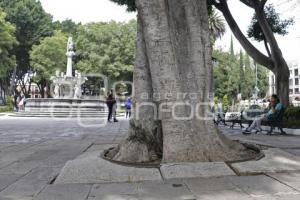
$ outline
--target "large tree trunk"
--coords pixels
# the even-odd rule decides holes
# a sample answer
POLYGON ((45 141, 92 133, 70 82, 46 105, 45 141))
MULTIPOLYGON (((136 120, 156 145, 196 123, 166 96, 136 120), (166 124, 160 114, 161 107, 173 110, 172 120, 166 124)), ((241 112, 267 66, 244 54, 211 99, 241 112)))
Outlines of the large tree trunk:
POLYGON ((212 74, 211 51, 206 0, 136 0, 139 16, 137 60, 134 72, 135 98, 135 119, 130 122, 129 138, 117 148, 109 152, 108 156, 116 160, 128 162, 147 162, 159 158, 162 150, 162 162, 166 162, 229 161, 249 158, 254 155, 241 144, 232 141, 220 134, 214 125, 212 119, 204 119, 212 99, 212 74), (146 103, 153 106, 140 106, 146 103), (163 141, 161 139, 161 129, 163 141))

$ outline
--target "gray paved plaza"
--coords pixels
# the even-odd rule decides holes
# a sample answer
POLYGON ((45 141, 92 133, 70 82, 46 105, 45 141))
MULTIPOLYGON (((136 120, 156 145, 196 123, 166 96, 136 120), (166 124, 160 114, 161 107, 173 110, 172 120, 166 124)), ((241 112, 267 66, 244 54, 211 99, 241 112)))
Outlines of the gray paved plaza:
MULTIPOLYGON (((135 182, 129 181, 121 183, 108 182, 99 184, 93 183, 54 183, 57 177, 68 161, 83 159, 89 155, 115 145, 125 137, 128 127, 128 121, 122 120, 118 123, 112 123, 103 126, 103 119, 86 119, 80 124, 77 119, 63 120, 24 118, 17 118, 0 116, 0 200, 30 200, 34 199, 45 200, 166 200, 181 200, 224 199, 228 200, 253 199, 263 200, 268 199, 300 199, 300 172, 296 171, 288 173, 264 173, 253 176, 239 176, 232 174, 226 176, 211 178, 186 178, 150 181, 135 182)), ((287 152, 295 156, 299 156, 300 150, 300 136, 273 136, 257 135, 243 136, 240 129, 229 129, 225 127, 219 128, 233 139, 247 141, 251 143, 265 145, 272 148, 279 147, 280 151, 287 152)))

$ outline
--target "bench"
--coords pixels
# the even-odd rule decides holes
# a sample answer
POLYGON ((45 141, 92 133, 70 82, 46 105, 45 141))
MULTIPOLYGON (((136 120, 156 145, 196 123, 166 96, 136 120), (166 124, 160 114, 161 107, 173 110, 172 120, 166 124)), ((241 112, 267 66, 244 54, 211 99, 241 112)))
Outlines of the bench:
MULTIPOLYGON (((288 125, 283 121, 284 115, 284 109, 281 109, 274 119, 270 120, 263 120, 261 124, 262 125, 271 127, 267 134, 269 135, 273 133, 273 131, 277 128, 279 129, 281 134, 286 134, 286 132, 284 132, 283 128, 288 128, 288 125)), ((231 123, 232 123, 230 127, 231 128, 232 128, 236 125, 234 124, 239 124, 242 130, 242 128, 244 128, 243 124, 248 124, 248 128, 253 122, 253 120, 245 119, 242 111, 241 113, 241 117, 238 119, 227 120, 226 122, 231 123)), ((252 119, 256 117, 250 116, 252 117, 252 119)), ((258 115, 255 116, 257 117, 258 115)), ((257 131, 256 133, 258 133, 257 131)))

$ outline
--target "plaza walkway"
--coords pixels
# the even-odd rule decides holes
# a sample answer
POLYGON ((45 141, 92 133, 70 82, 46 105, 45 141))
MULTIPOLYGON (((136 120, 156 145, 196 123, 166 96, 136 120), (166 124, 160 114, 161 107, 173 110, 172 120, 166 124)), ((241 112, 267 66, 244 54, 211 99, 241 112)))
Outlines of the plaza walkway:
MULTIPOLYGON (((200 200, 204 199, 229 200, 251 199, 264 200, 269 199, 296 200, 300 199, 300 169, 291 173, 270 173, 247 176, 229 176, 210 178, 184 178, 172 180, 117 183, 96 184, 92 183, 64 184, 55 184, 56 179, 67 161, 73 160, 90 152, 100 151, 120 142, 126 135, 128 127, 128 121, 121 119, 119 123, 101 124, 101 119, 88 119, 79 123, 76 119, 66 120, 23 118, 11 118, 0 115, 0 200, 31 200, 35 199, 44 200, 178 200, 200 200)), ((296 156, 300 156, 300 136, 271 136, 259 135, 243 136, 239 129, 229 129, 225 127, 220 127, 221 131, 234 139, 242 140, 255 144, 259 144, 271 148, 279 148, 296 156)))

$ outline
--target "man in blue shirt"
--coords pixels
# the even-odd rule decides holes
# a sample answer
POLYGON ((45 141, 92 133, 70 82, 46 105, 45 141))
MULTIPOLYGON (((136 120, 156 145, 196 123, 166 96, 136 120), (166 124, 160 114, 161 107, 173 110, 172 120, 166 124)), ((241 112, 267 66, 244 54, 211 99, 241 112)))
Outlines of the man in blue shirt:
POLYGON ((251 134, 251 132, 254 128, 255 129, 259 132, 262 131, 261 124, 262 121, 265 120, 271 121, 276 119, 280 113, 283 108, 283 105, 280 101, 277 95, 275 95, 275 94, 271 96, 270 103, 270 109, 267 114, 262 115, 255 119, 251 125, 251 126, 246 129, 243 133, 244 134, 251 134))

